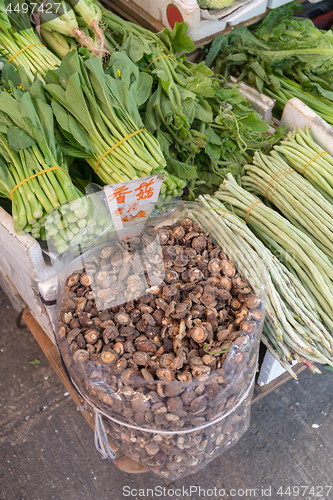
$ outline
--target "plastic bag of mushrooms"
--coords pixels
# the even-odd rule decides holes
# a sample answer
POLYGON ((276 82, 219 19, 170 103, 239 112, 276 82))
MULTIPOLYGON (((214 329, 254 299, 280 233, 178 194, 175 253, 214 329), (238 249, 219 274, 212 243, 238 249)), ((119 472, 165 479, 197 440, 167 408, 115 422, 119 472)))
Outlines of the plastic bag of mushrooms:
MULTIPOLYGON (((105 430, 113 442, 129 456, 154 472, 169 479, 175 479, 195 472, 236 443, 248 428, 261 333, 263 324, 266 293, 266 269, 256 270, 263 279, 256 290, 252 290, 228 256, 228 245, 223 248, 215 245, 210 236, 211 216, 208 209, 194 203, 181 202, 152 214, 141 234, 130 239, 119 239, 115 231, 109 233, 107 243, 96 238, 90 248, 73 250, 65 256, 58 283, 59 299, 57 342, 72 381, 96 414, 102 417, 105 430)), ((242 242, 241 252, 247 251, 242 242)))

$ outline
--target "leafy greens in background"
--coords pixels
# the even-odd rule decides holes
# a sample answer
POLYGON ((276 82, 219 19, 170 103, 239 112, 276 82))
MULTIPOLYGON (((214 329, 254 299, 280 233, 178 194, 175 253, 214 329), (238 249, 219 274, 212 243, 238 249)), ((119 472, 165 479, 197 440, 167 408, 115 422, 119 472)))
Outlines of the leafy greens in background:
POLYGON ((293 2, 277 9, 272 9, 260 24, 250 28, 243 26, 236 29, 226 36, 217 37, 212 43, 206 58, 206 66, 215 67, 216 73, 226 78, 232 75, 253 85, 276 99, 278 115, 282 111, 287 100, 293 97, 298 97, 311 107, 329 123, 333 124, 332 104, 333 98, 333 31, 323 31, 316 28, 310 19, 292 16, 295 8, 299 8, 299 4, 293 2))

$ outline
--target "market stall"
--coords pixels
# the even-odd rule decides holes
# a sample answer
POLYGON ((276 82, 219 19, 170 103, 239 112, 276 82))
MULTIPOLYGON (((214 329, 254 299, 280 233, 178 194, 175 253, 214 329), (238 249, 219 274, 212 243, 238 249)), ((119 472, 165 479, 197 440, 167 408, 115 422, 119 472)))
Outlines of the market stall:
MULTIPOLYGON (((275 10, 278 5, 252 1, 222 6, 183 2, 194 17, 199 9, 200 25, 168 22, 173 31, 154 32, 119 17, 98 3, 80 0, 69 9, 51 3, 46 13, 43 2, 28 3, 2 4, 1 37, 3 63, 0 97, 0 193, 5 200, 0 211, 0 282, 19 312, 25 308, 24 319, 75 400, 85 402, 98 451, 129 473, 148 469, 172 480, 194 472, 238 441, 250 425, 250 404, 306 367, 317 374, 323 365, 333 366, 332 173, 331 64, 332 32, 318 30, 308 18, 293 16, 297 3, 275 10), (185 56, 196 49, 192 40, 215 39, 194 58, 185 56), (246 28, 263 15, 262 22, 246 28)), ((149 14, 161 22, 154 10, 149 14)))

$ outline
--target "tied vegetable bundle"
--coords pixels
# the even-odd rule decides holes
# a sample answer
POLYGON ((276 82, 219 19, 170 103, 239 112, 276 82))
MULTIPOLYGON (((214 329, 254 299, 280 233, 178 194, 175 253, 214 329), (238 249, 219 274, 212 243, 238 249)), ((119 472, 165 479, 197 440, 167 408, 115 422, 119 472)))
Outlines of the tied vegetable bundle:
POLYGON ((29 82, 23 80, 26 90, 24 90, 20 75, 11 65, 5 64, 3 72, 4 89, 0 94, 0 195, 12 200, 12 211, 15 227, 18 233, 30 232, 35 237, 45 236, 44 227, 45 217, 64 204, 73 203, 70 208, 77 213, 75 220, 71 219, 72 223, 87 215, 86 208, 81 214, 81 193, 72 183, 68 173, 68 159, 63 154, 55 131, 52 108, 46 103, 41 81, 37 80, 29 89, 29 82))
MULTIPOLYGON (((253 193, 263 197, 276 206, 285 217, 296 227, 309 236, 320 249, 333 261, 333 205, 307 180, 301 174, 296 172, 283 157, 282 152, 286 151, 287 157, 294 140, 289 146, 289 141, 285 141, 289 147, 287 149, 283 142, 278 148, 279 153, 275 150, 269 155, 258 153, 254 154, 253 163, 244 166, 246 174, 242 179, 242 184, 244 188, 253 193)), ((310 152, 302 172, 306 173, 308 165, 317 157, 317 152, 310 152)), ((301 166, 300 160, 297 166, 301 166)))
POLYGON ((32 82, 36 76, 42 80, 45 76, 48 69, 53 69, 60 65, 60 60, 42 44, 36 32, 31 26, 27 9, 25 8, 26 4, 20 1, 15 1, 5 4, 4 0, 0 0, 0 52, 1 56, 10 62, 16 67, 22 65, 30 82, 32 82), (8 17, 7 12, 12 12, 8 17))
MULTIPOLYGON (((332 364, 333 338, 329 331, 322 324, 317 310, 315 301, 296 276, 292 274, 252 232, 244 221, 229 211, 217 198, 206 195, 199 198, 200 202, 212 210, 212 230, 215 234, 218 241, 227 242, 234 252, 234 259, 237 265, 252 287, 259 279, 257 271, 263 261, 269 273, 269 278, 267 290, 266 313, 263 341, 274 357, 278 359, 283 367, 295 377, 294 373, 291 369, 289 362, 295 360, 305 364, 314 372, 319 372, 312 362, 332 364), (226 227, 232 231, 226 232, 226 227)), ((221 195, 218 190, 215 196, 221 195)))
POLYGON ((63 60, 58 70, 48 72, 44 87, 51 100, 51 105, 57 122, 66 142, 62 149, 65 153, 76 158, 84 158, 104 184, 113 184, 146 176, 150 174, 161 173, 166 175, 163 187, 165 196, 180 196, 186 182, 164 171, 165 160, 156 139, 147 131, 142 122, 138 109, 150 93, 152 81, 150 76, 139 72, 136 66, 123 54, 116 54, 111 60, 108 75, 104 72, 101 59, 90 58, 84 61, 76 51, 71 51, 63 60))
POLYGON ((299 279, 310 294, 316 301, 316 308, 327 327, 333 330, 333 320, 332 316, 333 304, 333 270, 331 261, 325 253, 314 243, 312 239, 273 209, 267 206, 255 196, 239 186, 232 177, 228 176, 215 196, 237 215, 246 220, 249 226, 253 231, 266 245, 281 262, 299 279))
POLYGON ((231 75, 246 81, 277 100, 276 110, 279 117, 288 99, 298 97, 329 123, 333 124, 332 104, 333 98, 332 86, 333 82, 333 35, 332 31, 322 31, 316 28, 310 19, 292 16, 293 11, 300 6, 295 3, 291 3, 277 9, 273 9, 260 24, 249 29, 244 26, 238 28, 226 36, 217 37, 213 42, 206 58, 206 64, 210 67, 215 66, 216 73, 227 78, 231 75))
POLYGON ((102 8, 91 0, 74 0, 62 1, 47 0, 47 7, 43 0, 32 1, 28 0, 28 4, 30 8, 32 18, 37 30, 43 39, 57 55, 62 58, 70 49, 76 46, 76 42, 82 47, 86 48, 95 56, 105 56, 108 52, 106 49, 106 42, 103 29, 100 24, 102 16, 102 8))
POLYGON ((310 129, 306 128, 303 132, 299 127, 297 130, 289 133, 285 140, 273 148, 289 163, 288 164, 310 181, 313 186, 333 205, 333 157, 315 142, 310 129))
POLYGON ((148 131, 155 136, 166 159, 168 172, 185 180, 191 185, 192 195, 196 186, 207 190, 218 186, 226 173, 230 171, 239 178, 243 172, 242 168, 251 158, 256 149, 267 151, 282 135, 284 129, 280 129, 274 134, 268 137, 268 126, 252 108, 247 100, 235 87, 223 88, 220 80, 203 63, 195 64, 188 61, 185 56, 177 56, 176 53, 191 51, 196 47, 186 35, 187 25, 177 23, 172 33, 167 29, 157 34, 123 20, 110 12, 103 11, 103 20, 109 52, 113 54, 105 73, 113 77, 113 58, 116 52, 126 55, 138 69, 142 78, 150 77, 152 84, 149 91, 139 103, 142 120, 148 131))

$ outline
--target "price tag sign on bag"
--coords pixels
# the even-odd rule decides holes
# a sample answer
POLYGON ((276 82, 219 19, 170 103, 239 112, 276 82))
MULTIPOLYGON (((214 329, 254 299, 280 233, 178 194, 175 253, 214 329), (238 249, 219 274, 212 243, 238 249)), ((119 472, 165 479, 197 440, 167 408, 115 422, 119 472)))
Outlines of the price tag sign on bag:
POLYGON ((107 203, 114 225, 119 237, 132 237, 140 234, 158 199, 161 187, 164 179, 164 175, 154 175, 139 179, 122 183, 110 185, 104 187, 107 203))

